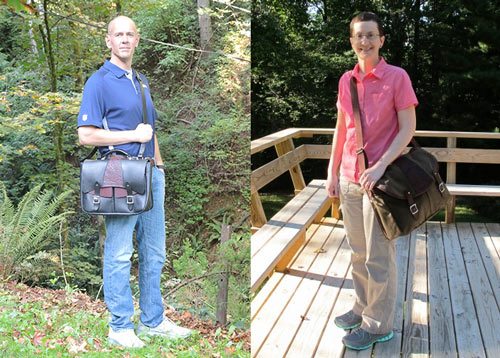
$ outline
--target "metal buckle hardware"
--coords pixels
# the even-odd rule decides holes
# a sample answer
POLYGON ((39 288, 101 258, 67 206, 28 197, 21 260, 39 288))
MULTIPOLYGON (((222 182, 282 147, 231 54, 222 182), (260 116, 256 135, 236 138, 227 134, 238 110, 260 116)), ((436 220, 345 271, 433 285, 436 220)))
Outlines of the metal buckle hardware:
POLYGON ((445 184, 442 182, 441 182, 438 187, 440 192, 443 193, 445 190, 445 184))
POLYGON ((417 206, 415 203, 410 206, 410 212, 413 214, 411 215, 416 215, 418 212, 419 211, 417 206))
POLYGON ((93 204, 96 205, 100 204, 100 197, 98 196, 93 196, 93 204))
POLYGON ((130 195, 127 195, 127 204, 130 205, 134 204, 134 197, 130 195))

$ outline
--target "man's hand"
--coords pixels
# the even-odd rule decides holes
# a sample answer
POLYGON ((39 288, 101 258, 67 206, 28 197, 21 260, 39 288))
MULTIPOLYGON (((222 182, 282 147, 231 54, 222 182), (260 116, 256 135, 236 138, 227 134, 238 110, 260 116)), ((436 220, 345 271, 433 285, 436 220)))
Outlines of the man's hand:
POLYGON ((153 131, 152 126, 148 124, 141 123, 135 128, 135 133, 137 137, 136 141, 142 143, 144 143, 150 141, 153 135, 153 131))

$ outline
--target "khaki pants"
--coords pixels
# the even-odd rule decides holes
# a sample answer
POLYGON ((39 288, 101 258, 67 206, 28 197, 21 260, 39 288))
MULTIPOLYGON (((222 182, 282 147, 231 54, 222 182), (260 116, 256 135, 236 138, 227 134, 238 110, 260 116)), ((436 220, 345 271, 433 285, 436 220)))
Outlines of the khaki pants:
POLYGON ((390 241, 386 239, 381 230, 366 193, 360 185, 341 178, 340 183, 340 195, 344 223, 348 241, 352 251, 351 257, 352 275, 356 297, 356 301, 353 308, 355 314, 362 316, 363 320, 361 327, 368 332, 376 334, 385 334, 392 330, 395 308, 397 277, 395 254, 395 240, 390 241))

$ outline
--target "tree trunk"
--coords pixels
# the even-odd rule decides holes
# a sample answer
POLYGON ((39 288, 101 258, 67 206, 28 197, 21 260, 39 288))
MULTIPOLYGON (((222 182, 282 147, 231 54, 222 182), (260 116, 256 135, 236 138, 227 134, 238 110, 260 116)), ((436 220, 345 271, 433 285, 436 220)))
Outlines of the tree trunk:
MULTIPOLYGON (((36 41, 34 36, 33 29, 33 21, 31 20, 29 20, 28 25, 29 23, 29 27, 28 34, 30 39, 31 49, 33 54, 38 55, 38 49, 36 41)), ((26 3, 27 5, 31 5, 32 1, 33 0, 27 0, 26 3)))
POLYGON ((57 79, 55 65, 55 61, 53 52, 52 47, 51 30, 48 21, 47 7, 48 1, 44 0, 43 3, 43 22, 45 27, 41 31, 44 44, 45 55, 48 63, 50 79, 50 88, 51 92, 57 92, 57 79))
MULTIPOLYGON (((209 51, 210 49, 210 42, 212 35, 211 21, 210 16, 208 12, 210 5, 209 0, 197 0, 197 4, 198 16, 200 31, 200 44, 202 49, 209 51)), ((206 57, 207 53, 203 53, 202 57, 206 57)))
MULTIPOLYGON (((217 305, 216 310, 216 322, 226 326, 227 320, 227 313, 228 291, 228 287, 229 273, 225 272, 220 274, 218 285, 217 305)), ((232 229, 230 225, 222 224, 221 229, 221 236, 220 245, 222 245, 230 239, 231 235, 232 229)))

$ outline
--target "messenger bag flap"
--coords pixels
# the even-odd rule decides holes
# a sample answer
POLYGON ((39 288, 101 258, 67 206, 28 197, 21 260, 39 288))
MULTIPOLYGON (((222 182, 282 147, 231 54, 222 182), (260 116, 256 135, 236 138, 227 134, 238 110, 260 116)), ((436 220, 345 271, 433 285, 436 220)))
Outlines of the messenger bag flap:
POLYGON ((93 192, 96 181, 102 186, 107 165, 107 161, 99 160, 86 160, 82 162, 81 169, 81 192, 86 193, 93 192))
POLYGON ((140 194, 144 194, 147 188, 146 172, 151 165, 151 162, 148 160, 122 160, 121 163, 122 167, 123 181, 125 183, 129 183, 131 187, 132 191, 140 194))
POLYGON ((437 172, 438 164, 435 158, 419 148, 413 148, 406 156, 402 156, 395 160, 392 164, 388 166, 386 171, 383 176, 376 184, 376 189, 380 190, 385 193, 395 198, 402 199, 406 199, 409 192, 412 197, 418 197, 427 191, 431 185, 435 185, 434 180, 434 173, 437 172))

